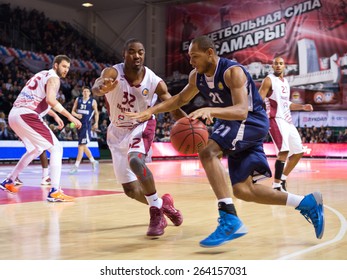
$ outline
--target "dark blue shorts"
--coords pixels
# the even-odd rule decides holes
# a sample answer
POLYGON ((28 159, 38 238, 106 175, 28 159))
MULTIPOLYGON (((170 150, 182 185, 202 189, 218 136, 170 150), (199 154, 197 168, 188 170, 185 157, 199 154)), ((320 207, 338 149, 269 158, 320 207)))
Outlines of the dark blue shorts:
POLYGON ((223 150, 224 154, 228 156, 228 163, 229 173, 232 185, 244 181, 250 176, 257 176, 260 174, 268 177, 272 176, 271 171, 263 147, 263 141, 268 132, 269 126, 268 118, 265 113, 261 112, 255 113, 250 112, 246 121, 236 121, 218 120, 214 126, 213 132, 210 138, 214 140, 223 150))
POLYGON ((89 124, 82 124, 82 126, 78 131, 78 144, 81 145, 85 145, 89 143, 91 138, 91 125, 89 124))

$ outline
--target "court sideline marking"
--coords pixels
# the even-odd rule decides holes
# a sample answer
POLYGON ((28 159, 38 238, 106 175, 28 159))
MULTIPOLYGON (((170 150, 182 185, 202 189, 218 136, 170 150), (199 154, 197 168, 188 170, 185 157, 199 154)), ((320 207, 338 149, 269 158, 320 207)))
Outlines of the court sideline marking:
POLYGON ((333 212, 339 219, 341 224, 340 230, 336 236, 332 239, 323 243, 318 244, 308 248, 283 256, 277 259, 278 260, 282 260, 291 259, 295 257, 297 257, 321 248, 337 242, 341 240, 345 235, 347 231, 347 222, 345 217, 339 212, 333 208, 326 205, 324 205, 324 208, 326 208, 333 212))

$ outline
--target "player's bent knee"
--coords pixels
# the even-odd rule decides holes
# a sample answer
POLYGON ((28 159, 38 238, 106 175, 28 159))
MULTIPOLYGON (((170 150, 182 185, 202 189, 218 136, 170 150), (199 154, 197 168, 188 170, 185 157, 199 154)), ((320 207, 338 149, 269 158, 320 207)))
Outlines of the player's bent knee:
POLYGON ((41 155, 44 150, 37 148, 35 148, 35 149, 30 152, 29 152, 33 157, 34 158, 35 158, 41 155))
POLYGON ((49 149, 47 150, 52 154, 61 154, 62 156, 63 152, 63 148, 61 144, 57 144, 53 146, 49 149))
POLYGON ((133 189, 123 187, 124 191, 124 192, 126 195, 127 196, 130 198, 134 199, 138 196, 136 196, 136 191, 133 189))
POLYGON ((233 186, 233 193, 236 198, 241 199, 242 195, 242 193, 241 189, 235 186, 233 186))
POLYGON ((233 185, 233 193, 235 197, 241 200, 246 201, 252 201, 250 194, 248 190, 246 190, 244 186, 240 184, 235 184, 237 185, 233 185))
POLYGON ((122 184, 124 192, 128 197, 133 199, 137 199, 138 196, 142 194, 141 193, 138 187, 135 185, 131 183, 124 183, 126 184, 122 184))
POLYGON ((202 161, 208 161, 212 159, 213 157, 217 156, 213 151, 207 148, 203 149, 200 153, 199 151, 199 159, 202 161))

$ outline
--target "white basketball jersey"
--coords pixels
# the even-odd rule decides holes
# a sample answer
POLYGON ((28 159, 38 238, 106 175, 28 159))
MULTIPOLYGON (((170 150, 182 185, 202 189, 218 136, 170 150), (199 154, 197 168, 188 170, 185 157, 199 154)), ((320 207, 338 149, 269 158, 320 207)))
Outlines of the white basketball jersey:
POLYGON ((108 109, 110 120, 113 125, 121 127, 133 127, 137 122, 124 115, 124 112, 141 112, 154 105, 158 98, 155 92, 158 84, 162 79, 153 72, 149 68, 145 67, 145 74, 143 79, 140 84, 135 86, 130 84, 126 79, 124 73, 124 63, 120 63, 112 66, 117 70, 118 74, 117 78, 118 84, 115 89, 109 92, 105 95, 108 103, 108 109))
POLYGON ((289 123, 292 123, 292 120, 290 108, 291 101, 290 100, 290 87, 288 82, 286 78, 280 78, 272 74, 267 75, 271 79, 272 85, 272 94, 267 96, 268 101, 267 107, 269 111, 269 118, 281 118, 285 120, 289 123))
POLYGON ((21 91, 13 105, 15 107, 22 107, 30 109, 36 112, 42 116, 46 115, 50 108, 46 101, 46 86, 47 82, 51 77, 55 77, 59 78, 55 71, 52 69, 46 70, 41 71, 36 74, 30 79, 28 81, 21 91))

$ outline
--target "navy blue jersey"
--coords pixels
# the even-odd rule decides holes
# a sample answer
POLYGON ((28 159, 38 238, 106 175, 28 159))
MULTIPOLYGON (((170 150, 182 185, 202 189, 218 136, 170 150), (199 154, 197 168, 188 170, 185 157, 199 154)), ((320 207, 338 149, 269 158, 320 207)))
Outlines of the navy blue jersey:
POLYGON ((82 119, 80 119, 82 125, 90 123, 92 118, 94 114, 93 103, 93 97, 90 97, 87 101, 83 101, 83 97, 78 97, 77 101, 77 107, 76 111, 78 114, 82 114, 82 119))
POLYGON ((94 114, 94 110, 92 105, 94 100, 91 96, 87 101, 83 101, 83 97, 78 97, 77 102, 77 107, 76 111, 78 114, 82 114, 82 118, 80 120, 82 124, 82 126, 78 131, 78 138, 79 144, 85 144, 89 143, 91 136, 91 121, 94 114))
POLYGON ((267 177, 271 177, 271 172, 263 148, 263 141, 267 134, 269 129, 269 121, 263 106, 263 102, 253 80, 247 70, 241 65, 234 61, 224 58, 220 58, 216 70, 214 77, 210 80, 206 80, 205 75, 197 74, 196 84, 200 92, 209 102, 210 106, 215 107, 227 107, 233 105, 231 93, 224 80, 224 74, 227 69, 237 66, 241 67, 247 77, 248 109, 248 117, 244 120, 227 120, 217 119, 214 125, 210 138, 215 141, 228 156, 228 165, 230 178, 233 185, 246 180, 249 176, 258 177, 262 175, 267 177))
POLYGON ((225 107, 233 105, 230 90, 225 83, 224 79, 224 75, 225 71, 232 67, 237 66, 242 68, 247 77, 247 83, 248 99, 249 111, 263 111, 263 101, 254 82, 249 73, 242 65, 234 61, 224 58, 220 58, 217 66, 215 74, 211 83, 207 82, 204 74, 197 73, 197 77, 196 84, 200 92, 209 102, 212 107, 225 107))

